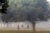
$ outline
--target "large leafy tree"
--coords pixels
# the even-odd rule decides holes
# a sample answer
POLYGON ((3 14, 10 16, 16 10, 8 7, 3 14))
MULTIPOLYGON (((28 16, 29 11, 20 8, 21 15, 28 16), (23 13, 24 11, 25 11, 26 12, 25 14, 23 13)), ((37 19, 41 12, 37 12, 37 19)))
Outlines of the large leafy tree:
POLYGON ((46 21, 47 19, 48 13, 47 15, 48 9, 47 1, 45 0, 33 0, 33 2, 28 2, 23 4, 25 5, 23 6, 25 10, 25 12, 29 13, 27 15, 27 20, 31 22, 32 22, 34 30, 35 33, 35 23, 37 22, 34 22, 39 20, 37 19, 43 20, 41 21, 46 21))
POLYGON ((15 9, 15 8, 8 7, 10 8, 7 10, 7 15, 6 13, 5 18, 3 15, 2 19, 7 22, 11 22, 24 21, 30 21, 33 25, 34 33, 35 31, 35 26, 36 22, 34 21, 38 21, 38 19, 43 21, 44 20, 46 19, 47 21, 47 15, 48 7, 47 9, 48 5, 47 7, 47 1, 45 0, 32 0, 30 1, 31 0, 26 0, 26 1, 23 1, 21 2, 22 6, 18 8, 15 9), (27 1, 28 1, 29 2, 25 2, 27 1))

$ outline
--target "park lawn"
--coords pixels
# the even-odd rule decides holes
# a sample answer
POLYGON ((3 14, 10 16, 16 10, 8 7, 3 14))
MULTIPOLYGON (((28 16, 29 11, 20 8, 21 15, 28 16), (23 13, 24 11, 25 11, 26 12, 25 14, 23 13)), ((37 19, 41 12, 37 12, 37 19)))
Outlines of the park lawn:
MULTIPOLYGON (((0 29, 0 33, 33 33, 33 31, 16 31, 10 30, 12 31, 8 30, 10 31, 1 31, 0 29)), ((50 31, 37 31, 39 32, 35 32, 38 33, 50 33, 50 31)))

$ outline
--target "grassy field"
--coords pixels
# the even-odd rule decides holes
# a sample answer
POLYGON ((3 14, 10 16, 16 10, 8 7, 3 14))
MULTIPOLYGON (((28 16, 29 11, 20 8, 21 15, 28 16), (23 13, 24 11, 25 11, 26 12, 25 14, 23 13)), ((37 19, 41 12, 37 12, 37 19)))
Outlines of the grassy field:
MULTIPOLYGON (((33 33, 33 31, 0 31, 0 33, 33 33)), ((50 33, 50 31, 37 31, 39 32, 35 32, 38 33, 50 33)))

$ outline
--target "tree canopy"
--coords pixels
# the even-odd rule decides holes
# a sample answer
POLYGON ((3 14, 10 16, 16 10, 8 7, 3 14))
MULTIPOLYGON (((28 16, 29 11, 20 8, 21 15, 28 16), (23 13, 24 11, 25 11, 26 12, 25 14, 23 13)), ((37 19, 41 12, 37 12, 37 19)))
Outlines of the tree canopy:
MULTIPOLYGON (((48 7, 47 9, 48 5, 47 7, 47 1, 45 0, 32 0, 30 1, 28 0, 28 2, 25 1, 24 3, 24 1, 19 4, 23 5, 20 7, 20 5, 18 9, 18 6, 17 8, 13 7, 9 7, 6 15, 8 16, 5 16, 4 20, 7 21, 13 21, 11 22, 16 21, 38 21, 39 18, 39 20, 43 20, 47 19, 47 13, 48 7), (10 10, 9 11, 9 9, 10 9, 10 10), (12 13, 12 14, 11 15, 11 13, 12 13), (6 17, 7 17, 7 18, 6 19, 6 17)), ((17 5, 16 3, 16 7, 17 5)), ((14 6, 15 6, 15 5, 14 5, 14 6)))

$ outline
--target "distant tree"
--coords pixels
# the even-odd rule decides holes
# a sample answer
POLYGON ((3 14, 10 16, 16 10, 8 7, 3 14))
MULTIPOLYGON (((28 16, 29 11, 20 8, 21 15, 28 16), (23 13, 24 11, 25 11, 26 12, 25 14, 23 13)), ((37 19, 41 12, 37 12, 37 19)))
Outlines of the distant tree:
POLYGON ((5 13, 3 14, 7 13, 6 10, 7 12, 8 2, 7 0, 0 0, 0 3, 2 7, 2 9, 0 9, 2 11, 0 11, 2 14, 5 13))
POLYGON ((0 12, 3 16, 4 14, 4 16, 1 17, 3 17, 2 21, 4 22, 5 15, 6 14, 7 14, 7 9, 9 5, 8 6, 8 1, 6 0, 0 0, 0 5, 2 8, 1 10, 0 8, 0 12))

